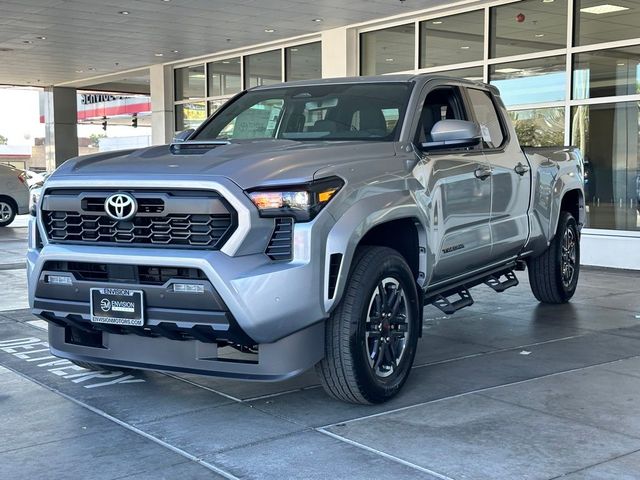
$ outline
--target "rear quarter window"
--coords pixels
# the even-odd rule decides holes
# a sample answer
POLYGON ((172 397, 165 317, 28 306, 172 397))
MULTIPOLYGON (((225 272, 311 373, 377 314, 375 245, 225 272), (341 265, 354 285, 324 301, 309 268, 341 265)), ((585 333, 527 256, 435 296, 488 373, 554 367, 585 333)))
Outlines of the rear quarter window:
POLYGON ((468 89, 468 93, 472 108, 476 119, 480 125, 483 139, 483 147, 490 149, 499 147, 504 143, 505 135, 494 103, 489 92, 483 90, 473 89, 468 89))

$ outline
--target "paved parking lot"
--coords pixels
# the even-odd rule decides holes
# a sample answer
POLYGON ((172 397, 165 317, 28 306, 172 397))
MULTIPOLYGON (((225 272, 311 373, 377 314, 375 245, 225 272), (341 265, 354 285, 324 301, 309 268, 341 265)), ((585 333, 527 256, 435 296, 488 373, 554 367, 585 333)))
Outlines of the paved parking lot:
POLYGON ((483 286, 472 291, 477 304, 450 317, 429 307, 414 369, 402 393, 388 405, 366 407, 344 404, 326 397, 312 371, 290 381, 278 383, 248 383, 194 376, 146 372, 90 372, 48 354, 46 324, 28 314, 21 261, 23 226, 0 231, 0 353, 0 464, 3 478, 100 479, 308 478, 543 479, 640 479, 640 272, 584 269, 575 299, 566 306, 541 306, 532 298, 524 273, 518 273, 522 284, 500 295, 483 286))

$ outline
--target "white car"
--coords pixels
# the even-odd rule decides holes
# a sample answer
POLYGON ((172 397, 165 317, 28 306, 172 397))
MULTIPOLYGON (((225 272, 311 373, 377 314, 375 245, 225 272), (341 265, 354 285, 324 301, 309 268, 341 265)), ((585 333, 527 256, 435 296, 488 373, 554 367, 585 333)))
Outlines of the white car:
POLYGON ((0 165, 0 227, 5 227, 12 223, 16 215, 27 213, 29 208, 29 190, 27 185, 26 176, 24 172, 9 165, 0 165))

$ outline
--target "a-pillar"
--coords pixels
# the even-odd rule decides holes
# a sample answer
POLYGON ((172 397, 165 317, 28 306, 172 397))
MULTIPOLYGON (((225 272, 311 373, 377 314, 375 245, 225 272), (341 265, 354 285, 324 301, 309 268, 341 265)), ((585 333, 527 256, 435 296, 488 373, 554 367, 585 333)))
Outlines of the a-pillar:
POLYGON ((174 135, 174 130, 173 79, 173 72, 172 67, 159 64, 150 67, 150 87, 152 118, 152 145, 160 145, 170 143, 174 135))
POLYGON ((68 159, 78 155, 77 114, 77 102, 76 89, 65 87, 50 87, 45 90, 44 112, 45 122, 45 157, 47 170, 52 171, 68 159))

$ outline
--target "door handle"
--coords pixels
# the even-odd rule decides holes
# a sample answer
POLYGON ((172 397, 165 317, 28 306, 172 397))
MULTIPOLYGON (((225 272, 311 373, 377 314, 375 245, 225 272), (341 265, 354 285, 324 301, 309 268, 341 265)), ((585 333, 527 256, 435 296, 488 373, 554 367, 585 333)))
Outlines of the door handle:
POLYGON ((518 175, 522 176, 528 172, 529 172, 530 168, 528 165, 523 164, 520 162, 515 166, 514 170, 518 175))
POLYGON ((492 175, 492 169, 489 167, 484 167, 484 166, 476 169, 474 172, 475 177, 481 180, 485 180, 487 178, 492 175))

